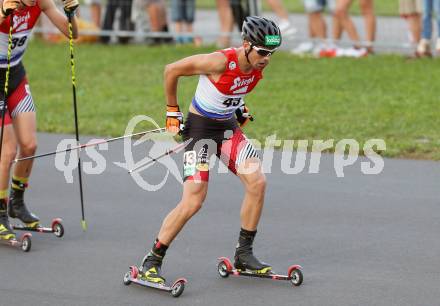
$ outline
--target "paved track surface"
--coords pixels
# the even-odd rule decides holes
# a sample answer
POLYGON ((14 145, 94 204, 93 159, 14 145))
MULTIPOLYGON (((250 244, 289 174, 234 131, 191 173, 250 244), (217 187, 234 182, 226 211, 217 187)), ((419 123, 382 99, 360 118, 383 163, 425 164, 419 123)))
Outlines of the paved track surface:
MULTIPOLYGON (((109 151, 104 153, 108 166, 101 175, 84 175, 86 214, 89 226, 87 233, 81 231, 78 187, 75 174, 75 184, 67 184, 62 173, 55 168, 53 157, 38 159, 26 197, 31 207, 45 223, 53 217, 63 217, 66 233, 64 238, 59 239, 50 234, 34 234, 32 251, 27 254, 6 246, 0 246, 0 305, 231 305, 437 305, 440 298, 439 284, 440 222, 440 199, 439 194, 440 164, 435 162, 396 160, 385 160, 385 169, 380 175, 366 176, 360 170, 360 161, 346 168, 344 178, 336 178, 332 155, 323 155, 319 174, 286 175, 280 169, 280 154, 275 154, 273 172, 269 174, 266 206, 254 248, 259 257, 271 263, 277 272, 284 272, 291 263, 304 266, 305 281, 301 287, 294 288, 287 282, 242 278, 221 279, 216 272, 217 257, 233 255, 240 225, 239 214, 242 192, 239 180, 230 174, 212 174, 209 193, 204 207, 186 227, 169 250, 163 272, 170 281, 182 276, 189 280, 186 290, 178 300, 165 293, 132 285, 127 287, 122 284, 122 277, 130 265, 138 263, 150 247, 164 217, 180 198, 181 185, 171 175, 164 187, 154 192, 143 191, 124 170, 112 164, 124 160, 121 143, 112 143, 109 151)), ((60 139, 71 136, 39 134, 40 153, 55 148, 60 139)), ((142 174, 147 181, 159 183, 166 174, 166 168, 157 163, 142 174)), ((142 145, 136 148, 137 161, 144 156, 146 148, 142 145)), ((181 154, 173 157, 179 163, 181 154)), ((84 155, 83 162, 91 160, 84 155)))

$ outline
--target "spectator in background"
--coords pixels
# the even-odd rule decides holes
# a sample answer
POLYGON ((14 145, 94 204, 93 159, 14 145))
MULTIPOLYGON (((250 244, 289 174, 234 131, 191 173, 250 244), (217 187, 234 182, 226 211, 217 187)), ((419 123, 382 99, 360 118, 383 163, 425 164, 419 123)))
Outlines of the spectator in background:
MULTIPOLYGON (((335 0, 303 0, 304 4, 305 10, 308 16, 308 25, 309 35, 312 41, 303 42, 296 48, 292 50, 292 53, 298 55, 309 53, 313 53, 315 55, 319 55, 322 51, 327 49, 327 27, 326 22, 322 14, 327 7, 331 13, 333 12, 335 7, 335 0)), ((337 22, 337 20, 333 20, 333 23, 337 22)))
MULTIPOLYGON (((230 41, 234 25, 234 18, 240 32, 241 31, 241 27, 245 17, 249 15, 249 10, 247 0, 217 0, 217 7, 220 23, 221 34, 217 41, 217 46, 221 48, 225 48, 231 45, 230 41)), ((266 0, 270 7, 277 16, 279 20, 279 27, 282 33, 283 37, 292 37, 297 31, 291 24, 289 20, 288 12, 284 6, 282 0, 266 0)))
POLYGON ((278 25, 281 31, 283 36, 286 37, 293 36, 297 31, 290 23, 287 9, 283 6, 282 0, 266 0, 268 4, 272 10, 277 16, 279 20, 279 21, 278 25))
MULTIPOLYGON (((374 9, 373 0, 359 0, 360 5, 360 9, 365 21, 366 35, 366 43, 362 45, 356 28, 349 15, 349 10, 354 0, 337 0, 335 14, 341 26, 347 33, 354 45, 353 48, 346 50, 345 55, 348 56, 358 57, 367 55, 369 53, 373 53, 373 45, 375 40, 376 28, 376 19, 374 13, 374 9)), ((337 40, 339 37, 335 37, 337 40)), ((338 34, 334 33, 335 36, 338 34)))
MULTIPOLYGON (((265 0, 271 9, 277 16, 279 20, 278 24, 284 38, 288 38, 293 36, 297 31, 291 24, 289 20, 288 12, 284 6, 282 0, 265 0)), ((240 31, 245 17, 250 16, 249 0, 229 0, 233 15, 239 31, 240 31)))
MULTIPOLYGON (((148 16, 149 17, 150 31, 153 32, 163 32, 167 33, 169 30, 167 20, 166 4, 164 0, 142 0, 148 16)), ((153 44, 172 43, 173 39, 170 37, 154 37, 153 40, 153 44)))
POLYGON ((84 3, 90 7, 90 11, 91 19, 92 23, 99 29, 101 28, 101 24, 102 0, 85 0, 84 3))
MULTIPOLYGON (((410 41, 413 46, 417 45, 421 38, 421 24, 422 4, 422 0, 399 0, 399 13, 402 18, 406 19, 408 24, 410 37, 410 41)), ((418 56, 418 52, 416 50, 415 54, 418 56)))
MULTIPOLYGON (((422 25, 423 23, 422 37, 417 48, 418 54, 422 56, 432 56, 431 49, 432 27, 432 22, 433 12, 436 11, 436 20, 438 28, 438 33, 440 33, 440 0, 423 0, 423 10, 422 25)), ((437 38, 437 42, 436 47, 437 52, 440 52, 440 38, 437 38)))
POLYGON ((195 0, 171 0, 171 16, 174 23, 175 31, 177 33, 176 42, 179 43, 190 43, 194 40, 192 35, 193 31, 193 26, 195 10, 195 0))
POLYGON ((234 24, 234 20, 231 7, 229 1, 230 0, 216 0, 217 6, 218 14, 220 22, 220 29, 221 33, 217 41, 217 46, 220 48, 226 48, 231 45, 231 37, 233 29, 234 24))
POLYGON ((173 43, 173 37, 168 33, 169 31, 167 19, 167 11, 166 4, 164 0, 133 0, 132 5, 132 11, 131 20, 137 25, 135 26, 140 26, 141 31, 146 30, 155 34, 147 38, 148 42, 155 45, 165 43, 173 43), (149 24, 144 28, 145 23, 139 24, 138 21, 145 21, 149 24))
MULTIPOLYGON (((119 23, 119 27, 121 31, 134 31, 134 26, 131 20, 131 10, 132 0, 108 0, 103 24, 103 30, 108 31, 112 31, 114 27, 115 16, 118 9, 120 10, 119 23)), ((125 36, 119 36, 118 39, 120 43, 128 43, 131 37, 125 36)), ((102 43, 109 43, 110 39, 110 36, 104 35, 100 37, 102 43)))

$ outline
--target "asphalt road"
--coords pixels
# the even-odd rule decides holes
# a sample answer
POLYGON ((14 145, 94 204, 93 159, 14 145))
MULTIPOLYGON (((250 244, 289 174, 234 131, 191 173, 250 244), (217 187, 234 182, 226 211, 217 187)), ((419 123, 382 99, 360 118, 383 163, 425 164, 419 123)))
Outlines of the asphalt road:
MULTIPOLYGON (((39 159, 36 163, 26 198, 31 208, 46 224, 54 217, 63 217, 66 235, 60 239, 50 234, 33 234, 33 249, 28 254, 6 246, 0 246, 0 305, 214 305, 421 305, 438 305, 440 298, 438 287, 440 279, 440 241, 437 236, 440 231, 440 199, 439 194, 440 162, 385 160, 383 173, 376 175, 363 175, 359 161, 345 169, 345 178, 338 178, 333 167, 333 155, 323 155, 319 174, 302 173, 288 176, 280 170, 280 153, 275 154, 273 171, 269 174, 266 204, 255 245, 256 255, 273 265, 277 272, 284 273, 291 264, 302 264, 305 280, 302 286, 294 288, 287 282, 242 278, 221 279, 216 272, 217 257, 232 256, 239 231, 239 209, 243 193, 238 179, 232 175, 212 173, 209 193, 204 208, 186 227, 169 249, 163 272, 169 281, 184 276, 189 282, 182 296, 177 300, 165 293, 133 285, 127 287, 122 284, 123 275, 130 265, 139 263, 144 254, 150 247, 164 217, 179 200, 181 189, 179 182, 171 175, 163 187, 154 192, 141 189, 125 170, 113 164, 124 160, 122 143, 113 143, 103 155, 107 162, 105 171, 98 175, 84 175, 84 191, 88 232, 82 232, 80 225, 80 207, 76 171, 74 184, 67 184, 63 173, 56 169, 53 157, 39 159)), ((166 174, 166 168, 159 163, 141 173, 148 183, 159 183, 166 174)), ((39 134, 40 153, 54 149, 63 135, 39 134)), ((137 161, 145 155, 145 145, 135 147, 137 161)), ((83 162, 90 162, 88 155, 83 155, 83 162)), ((174 158, 180 164, 180 154, 174 158)))

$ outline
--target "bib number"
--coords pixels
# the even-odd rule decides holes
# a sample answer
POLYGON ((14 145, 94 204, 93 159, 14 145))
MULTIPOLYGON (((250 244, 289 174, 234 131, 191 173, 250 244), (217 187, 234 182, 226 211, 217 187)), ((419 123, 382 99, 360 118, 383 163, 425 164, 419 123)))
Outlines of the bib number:
POLYGON ((13 38, 11 42, 12 42, 11 47, 12 50, 16 48, 16 47, 20 47, 24 45, 27 39, 27 36, 24 36, 20 38, 13 38))
POLYGON ((183 157, 184 161, 184 177, 186 177, 194 175, 196 172, 196 164, 197 156, 196 151, 188 151, 186 152, 185 152, 183 157))
POLYGON ((235 106, 233 107, 235 107, 239 105, 241 101, 241 98, 229 98, 222 103, 222 104, 226 106, 227 107, 235 106))

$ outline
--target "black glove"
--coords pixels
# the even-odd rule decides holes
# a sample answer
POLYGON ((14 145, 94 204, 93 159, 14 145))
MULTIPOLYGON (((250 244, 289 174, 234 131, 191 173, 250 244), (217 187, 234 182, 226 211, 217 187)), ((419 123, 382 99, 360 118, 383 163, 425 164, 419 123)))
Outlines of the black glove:
POLYGON ((255 119, 250 115, 248 107, 244 104, 243 105, 236 109, 235 113, 237 121, 238 122, 240 127, 244 127, 249 121, 253 121, 255 119))

